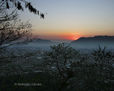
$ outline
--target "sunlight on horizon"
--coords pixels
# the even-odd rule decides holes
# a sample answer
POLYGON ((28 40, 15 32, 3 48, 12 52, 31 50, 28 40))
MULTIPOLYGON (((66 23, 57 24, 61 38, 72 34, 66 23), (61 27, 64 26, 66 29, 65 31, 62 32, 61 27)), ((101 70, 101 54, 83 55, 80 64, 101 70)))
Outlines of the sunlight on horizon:
POLYGON ((45 19, 41 19, 36 15, 29 13, 30 12, 26 10, 25 12, 20 12, 21 18, 25 21, 29 20, 30 22, 33 26, 32 28, 33 30, 32 32, 35 37, 37 36, 37 37, 49 39, 56 40, 56 39, 70 40, 74 40, 79 38, 80 37, 84 37, 100 35, 107 35, 114 36, 114 11, 113 13, 114 7, 114 0, 35 0, 31 2, 34 6, 44 13, 45 13, 45 19), (76 35, 77 34, 79 35, 76 35))

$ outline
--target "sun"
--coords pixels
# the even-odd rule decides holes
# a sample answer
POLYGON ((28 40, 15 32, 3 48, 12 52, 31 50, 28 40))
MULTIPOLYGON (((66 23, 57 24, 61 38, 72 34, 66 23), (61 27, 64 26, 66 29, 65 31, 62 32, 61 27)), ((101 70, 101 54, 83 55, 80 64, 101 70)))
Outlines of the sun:
POLYGON ((79 39, 81 37, 78 35, 74 35, 72 39, 75 40, 79 39))
POLYGON ((72 40, 76 40, 80 38, 82 36, 80 34, 76 33, 72 35, 72 40))
POLYGON ((63 39, 70 40, 76 40, 80 38, 82 36, 80 34, 76 33, 68 33, 63 35, 62 34, 63 39))

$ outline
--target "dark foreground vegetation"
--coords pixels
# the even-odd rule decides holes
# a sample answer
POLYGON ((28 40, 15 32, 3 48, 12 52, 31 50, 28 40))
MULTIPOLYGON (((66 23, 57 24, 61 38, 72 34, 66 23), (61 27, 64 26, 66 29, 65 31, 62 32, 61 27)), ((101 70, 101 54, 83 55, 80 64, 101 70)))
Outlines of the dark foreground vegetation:
MULTIPOLYGON (((67 46, 63 44, 57 44, 59 45, 51 46, 51 47, 50 51, 43 52, 41 56, 41 59, 39 65, 35 65, 38 66, 40 68, 40 72, 36 72, 29 71, 28 73, 15 74, 9 75, 0 76, 0 90, 3 91, 114 91, 114 54, 110 51, 109 51, 104 48, 103 49, 100 47, 92 52, 91 54, 80 54, 80 52, 76 50, 71 47, 67 46)), ((8 58, 6 58, 5 57, 5 61, 12 60, 8 58)), ((28 59, 24 59, 23 57, 23 60, 30 60, 28 59)), ((33 54, 32 53, 33 58, 34 58, 33 54)), ((35 60, 37 61, 37 59, 33 59, 35 60)), ((18 70, 14 70, 16 71, 18 72, 18 70)), ((32 58, 31 61, 33 61, 32 58)))

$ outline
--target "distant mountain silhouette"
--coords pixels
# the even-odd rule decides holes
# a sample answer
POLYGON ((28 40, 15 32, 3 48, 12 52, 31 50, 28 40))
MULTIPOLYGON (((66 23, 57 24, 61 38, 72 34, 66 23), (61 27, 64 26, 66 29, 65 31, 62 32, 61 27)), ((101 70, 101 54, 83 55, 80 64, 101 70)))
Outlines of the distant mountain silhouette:
POLYGON ((73 44, 78 43, 114 43, 114 36, 96 36, 92 37, 82 37, 77 40, 72 41, 71 43, 75 43, 73 44))
POLYGON ((52 43, 52 41, 51 40, 41 39, 39 38, 35 38, 31 40, 31 42, 44 43, 52 43))

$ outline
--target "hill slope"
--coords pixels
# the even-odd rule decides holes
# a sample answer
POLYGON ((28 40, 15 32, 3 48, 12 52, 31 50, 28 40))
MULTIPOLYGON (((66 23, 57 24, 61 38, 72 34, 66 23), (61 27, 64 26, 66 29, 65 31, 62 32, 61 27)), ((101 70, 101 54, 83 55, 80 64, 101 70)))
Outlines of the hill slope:
POLYGON ((34 40, 33 38, 31 42, 44 43, 53 43, 51 42, 53 41, 44 39, 36 38, 34 40))
POLYGON ((95 36, 93 37, 82 37, 77 40, 72 41, 71 43, 93 43, 91 42, 98 43, 110 43, 114 42, 114 36, 95 36))

